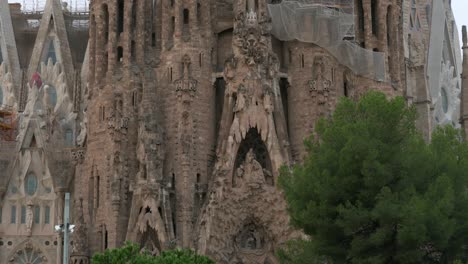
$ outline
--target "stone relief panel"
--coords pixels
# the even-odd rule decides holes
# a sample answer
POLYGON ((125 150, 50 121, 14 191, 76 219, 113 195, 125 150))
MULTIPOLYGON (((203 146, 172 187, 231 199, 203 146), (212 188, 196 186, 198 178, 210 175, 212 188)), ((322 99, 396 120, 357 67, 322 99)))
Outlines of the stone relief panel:
POLYGON ((13 78, 12 74, 8 71, 7 66, 5 63, 0 63, 0 110, 3 109, 17 110, 17 101, 15 97, 14 89, 13 78))

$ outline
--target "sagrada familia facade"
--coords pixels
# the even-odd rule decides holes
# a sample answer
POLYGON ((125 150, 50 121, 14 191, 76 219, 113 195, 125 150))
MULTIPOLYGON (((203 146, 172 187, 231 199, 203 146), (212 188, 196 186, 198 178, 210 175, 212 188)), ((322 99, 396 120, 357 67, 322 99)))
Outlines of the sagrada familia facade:
POLYGON ((331 115, 339 97, 358 98, 368 90, 380 90, 390 97, 402 96, 419 111, 418 127, 428 140, 435 125, 458 125, 468 114, 460 118, 461 70, 461 50, 449 0, 91 0, 88 13, 70 10, 61 0, 47 0, 41 10, 27 11, 19 4, 0 1, 0 263, 62 263, 63 234, 53 228, 64 222, 64 193, 71 193, 71 222, 76 226, 70 241, 70 264, 87 264, 94 253, 121 246, 129 239, 154 254, 176 247, 192 248, 220 263, 276 263, 275 250, 302 233, 290 226, 286 203, 277 183, 280 167, 300 162, 306 153, 303 141, 312 134, 316 120, 331 115))

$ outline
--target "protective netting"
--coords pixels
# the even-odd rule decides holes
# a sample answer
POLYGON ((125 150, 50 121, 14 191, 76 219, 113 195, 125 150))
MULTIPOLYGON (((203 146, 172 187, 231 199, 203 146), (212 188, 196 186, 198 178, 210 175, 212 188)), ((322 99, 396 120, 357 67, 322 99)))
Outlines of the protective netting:
MULTIPOLYGON (((8 0, 9 3, 20 3, 22 6, 22 11, 25 12, 39 12, 43 11, 46 3, 46 0, 8 0)), ((61 2, 66 3, 67 3, 67 9, 71 12, 87 12, 89 6, 90 0, 61 0, 61 2)))
POLYGON ((283 41, 297 40, 303 42, 312 43, 325 49, 329 52, 343 65, 351 69, 355 74, 367 77, 375 80, 382 81, 386 80, 385 59, 385 53, 368 50, 361 47, 350 40, 354 40, 354 0, 283 0, 282 2, 268 5, 269 12, 272 19, 273 28, 272 33, 275 37, 283 41))

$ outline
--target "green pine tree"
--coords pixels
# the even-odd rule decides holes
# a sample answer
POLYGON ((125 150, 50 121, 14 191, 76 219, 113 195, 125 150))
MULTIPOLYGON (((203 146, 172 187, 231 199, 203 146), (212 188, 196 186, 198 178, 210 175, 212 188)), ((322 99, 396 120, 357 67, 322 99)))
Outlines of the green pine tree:
POLYGON ((153 256, 145 252, 140 252, 140 247, 136 244, 128 242, 124 247, 107 250, 104 252, 95 254, 92 259, 92 264, 212 264, 216 263, 205 256, 197 255, 194 251, 187 249, 179 249, 167 251, 163 251, 160 256, 153 256))
POLYGON ((317 123, 315 135, 305 142, 309 153, 303 163, 290 168, 283 168, 280 177, 280 186, 284 190, 293 224, 310 236, 310 241, 297 241, 294 247, 286 247, 279 256, 286 263, 304 263, 297 260, 309 258, 311 264, 319 255, 323 263, 383 264, 390 263, 400 264, 421 263, 454 263, 455 259, 466 261, 466 248, 468 236, 468 144, 461 139, 461 132, 451 127, 440 128, 435 131, 431 143, 426 143, 415 127, 416 114, 413 108, 407 108, 404 98, 387 99, 383 93, 369 92, 358 103, 346 98, 341 99, 331 118, 321 120, 317 123))

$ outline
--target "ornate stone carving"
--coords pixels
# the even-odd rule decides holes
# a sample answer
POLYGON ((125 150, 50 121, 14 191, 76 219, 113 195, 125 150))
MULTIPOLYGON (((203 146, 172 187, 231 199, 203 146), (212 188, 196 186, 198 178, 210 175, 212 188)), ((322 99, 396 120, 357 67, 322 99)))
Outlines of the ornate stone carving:
POLYGON ((148 113, 140 123, 138 134, 139 141, 137 151, 137 158, 139 162, 139 170, 137 176, 137 180, 146 180, 151 183, 156 183, 162 181, 162 173, 164 157, 165 153, 163 143, 163 134, 156 120, 154 120, 148 113))
POLYGON ((73 259, 77 256, 81 257, 88 255, 88 246, 87 229, 86 224, 84 220, 83 203, 83 199, 80 197, 78 201, 74 202, 77 204, 76 210, 75 227, 75 232, 72 234, 73 244, 71 251, 71 258, 73 259))
POLYGON ((27 203, 26 212, 26 228, 28 236, 31 236, 32 232, 33 218, 33 205, 32 201, 28 201, 27 203))
POLYGON ((17 104, 14 91, 14 87, 12 74, 9 72, 5 63, 1 63, 0 66, 0 91, 3 96, 0 99, 0 109, 7 108, 17 109, 17 104))
POLYGON ((268 16, 263 11, 258 18, 257 12, 251 9, 246 14, 243 10, 237 14, 235 18, 234 40, 234 44, 239 50, 242 55, 244 55, 245 63, 250 66, 257 64, 261 64, 265 62, 269 53, 269 30, 271 26, 271 22, 268 16))
POLYGON ((10 258, 8 259, 9 263, 16 264, 44 263, 48 263, 48 259, 47 258, 40 248, 37 247, 29 240, 25 242, 21 248, 16 250, 10 258))
POLYGON ((326 68, 325 61, 323 57, 316 57, 314 61, 313 68, 313 75, 314 79, 308 81, 309 90, 311 94, 311 96, 317 99, 317 104, 321 105, 325 104, 328 100, 330 90, 332 86, 332 82, 331 79, 326 72, 326 68))
POLYGON ((178 96, 181 96, 181 93, 187 94, 191 96, 192 97, 196 95, 198 82, 192 78, 191 77, 190 69, 191 61, 190 57, 188 55, 184 55, 183 59, 182 60, 182 68, 183 66, 182 78, 179 79, 174 82, 178 96))
POLYGON ((266 183, 265 178, 262 167, 259 162, 255 159, 255 155, 252 148, 246 155, 245 161, 237 170, 237 176, 240 180, 237 181, 237 187, 247 186, 251 188, 258 188, 266 183))

